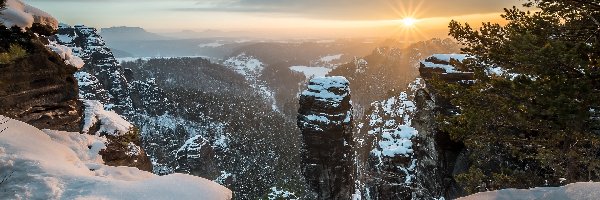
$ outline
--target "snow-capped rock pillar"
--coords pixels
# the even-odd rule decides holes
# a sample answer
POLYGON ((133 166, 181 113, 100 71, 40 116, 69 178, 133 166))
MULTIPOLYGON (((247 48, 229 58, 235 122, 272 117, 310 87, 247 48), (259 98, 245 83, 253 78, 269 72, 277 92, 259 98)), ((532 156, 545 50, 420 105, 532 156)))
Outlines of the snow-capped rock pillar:
POLYGON ((354 191, 354 178, 353 174, 354 170, 352 148, 353 144, 352 133, 352 108, 350 100, 350 92, 349 83, 347 79, 343 77, 321 77, 310 80, 308 87, 300 96, 300 105, 298 119, 298 125, 302 132, 304 144, 303 149, 303 173, 309 185, 317 195, 319 199, 349 199, 354 191))

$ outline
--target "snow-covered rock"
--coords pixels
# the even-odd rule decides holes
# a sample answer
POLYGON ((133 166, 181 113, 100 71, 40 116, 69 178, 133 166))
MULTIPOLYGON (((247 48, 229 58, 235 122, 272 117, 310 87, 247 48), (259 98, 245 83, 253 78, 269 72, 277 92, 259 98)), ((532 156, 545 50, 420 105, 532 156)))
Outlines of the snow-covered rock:
MULTIPOLYGON (((378 101, 372 103, 363 123, 358 124, 359 129, 356 138, 359 145, 359 157, 365 157, 366 163, 358 163, 358 167, 364 169, 358 176, 363 188, 362 193, 366 199, 422 199, 426 197, 439 197, 439 194, 424 194, 423 190, 430 189, 428 183, 423 183, 420 176, 424 166, 429 166, 429 162, 424 162, 432 156, 422 154, 424 150, 430 150, 425 135, 420 132, 423 128, 419 124, 422 120, 419 115, 417 94, 419 90, 425 88, 422 79, 418 78, 408 86, 406 90, 386 99, 378 101), (413 125, 413 118, 417 123, 413 125)), ((428 171, 424 174, 435 175, 435 171, 428 171)), ((427 180, 437 180, 431 178, 427 180)))
POLYGON ((57 49, 65 49, 60 52, 67 52, 82 59, 86 66, 80 70, 86 72, 85 77, 89 80, 99 80, 93 87, 88 87, 80 85, 80 96, 85 96, 87 100, 98 100, 109 106, 110 110, 114 110, 124 115, 130 114, 134 112, 129 88, 131 83, 125 76, 125 70, 117 61, 103 39, 95 28, 80 25, 70 26, 66 24, 60 24, 57 34, 51 39, 62 47, 57 49))
POLYGON ((474 79, 474 72, 470 70, 465 68, 462 64, 468 60, 472 60, 476 59, 472 56, 464 54, 435 54, 421 61, 420 62, 419 72, 421 77, 427 80, 437 76, 443 80, 448 82, 452 82, 471 83, 474 79))
POLYGON ((87 72, 79 71, 74 74, 74 76, 77 80, 79 89, 79 99, 96 100, 105 103, 109 102, 110 98, 109 97, 108 91, 105 90, 99 80, 93 75, 87 72), (93 93, 85 91, 94 91, 93 93))
POLYGON ((469 55, 465 54, 435 54, 421 62, 421 65, 426 68, 436 68, 443 69, 445 73, 461 73, 461 71, 456 69, 455 66, 451 65, 451 60, 455 60, 459 62, 463 62, 466 59, 471 58, 469 55))
POLYGON ((29 5, 25 3, 20 0, 6 0, 6 9, 1 11, 0 12, 0 22, 6 26, 11 27, 16 25, 22 28, 27 28, 31 27, 34 23, 38 23, 52 27, 54 29, 58 29, 58 20, 53 17, 49 14, 39 9, 29 5))
POLYGON ((73 54, 72 48, 62 45, 58 44, 55 42, 49 42, 51 43, 45 46, 49 48, 49 49, 56 53, 63 59, 66 64, 71 65, 79 69, 81 69, 85 64, 83 60, 79 57, 73 54))
POLYGON ((104 110, 104 105, 98 101, 92 100, 85 100, 84 103, 85 107, 83 133, 85 134, 90 133, 92 127, 99 123, 99 129, 94 133, 97 135, 105 134, 112 135, 122 135, 128 133, 133 126, 119 115, 113 111, 108 111, 104 110))
POLYGON ((378 147, 371 152, 381 161, 382 157, 409 156, 413 154, 412 145, 412 138, 417 135, 417 132, 411 125, 412 114, 415 110, 415 105, 413 101, 409 100, 407 93, 403 92, 400 95, 380 102, 376 102, 372 103, 373 111, 370 115, 369 125, 372 129, 367 132, 370 134, 375 134, 379 138, 378 147))
POLYGON ((352 129, 353 131, 352 108, 349 81, 345 78, 340 76, 334 77, 321 77, 310 80, 308 85, 308 89, 302 92, 299 100, 300 106, 297 118, 297 124, 301 131, 304 143, 303 160, 303 172, 308 184, 319 198, 317 199, 349 199, 355 191, 354 186, 354 170, 352 149, 354 145, 352 129))
MULTIPOLYGON (((20 121, 9 119, 0 125, 0 154, 0 181, 0 199, 175 199, 198 199, 217 200, 232 199, 232 192, 226 188, 206 179, 182 174, 175 174, 164 176, 159 176, 130 167, 113 167, 104 165, 98 158, 97 152, 103 148, 101 138, 94 136, 75 133, 48 131, 44 132, 20 121)), ((5 116, 0 116, 0 119, 6 120, 5 116)))
POLYGON ((345 77, 339 76, 334 76, 332 77, 320 77, 314 78, 309 81, 308 90, 302 91, 302 96, 311 97, 318 101, 330 103, 334 107, 338 107, 346 97, 350 94, 349 81, 345 77))

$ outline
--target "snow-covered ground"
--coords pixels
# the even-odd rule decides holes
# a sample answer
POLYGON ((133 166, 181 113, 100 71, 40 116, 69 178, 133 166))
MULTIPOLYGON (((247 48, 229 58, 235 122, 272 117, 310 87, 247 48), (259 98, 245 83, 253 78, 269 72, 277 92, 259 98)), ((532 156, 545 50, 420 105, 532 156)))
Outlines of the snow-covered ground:
POLYGON ((325 56, 321 58, 320 59, 321 62, 324 62, 329 63, 333 61, 341 59, 341 57, 345 54, 339 54, 335 55, 331 55, 325 56))
POLYGON ((238 73, 243 75, 250 85, 252 87, 258 91, 264 98, 271 102, 272 110, 279 112, 280 111, 277 105, 274 92, 270 89, 265 80, 261 80, 260 77, 265 67, 264 63, 254 56, 242 53, 240 54, 229 58, 225 60, 223 64, 238 73))
POLYGON ((260 74, 264 68, 264 64, 259 60, 253 56, 245 55, 247 54, 243 53, 236 56, 227 59, 224 63, 225 66, 227 66, 231 68, 238 73, 245 76, 248 79, 257 78, 260 74))
POLYGON ((220 47, 224 45, 224 43, 220 43, 223 41, 214 41, 216 42, 205 43, 199 44, 198 47, 203 48, 213 48, 220 47))
POLYGON ((458 199, 461 200, 482 200, 486 199, 507 200, 511 199, 528 200, 565 200, 569 199, 586 200, 595 200, 600 199, 600 183, 594 182, 582 182, 570 184, 562 187, 543 187, 528 189, 506 189, 479 193, 458 199))
POLYGON ((204 199, 211 200, 232 199, 232 192, 226 188, 206 179, 182 174, 175 174, 164 176, 159 176, 130 167, 114 167, 104 165, 97 154, 104 146, 103 138, 90 135, 46 130, 42 131, 34 127, 19 121, 0 116, 0 192, 0 199, 204 199))
POLYGON ((332 69, 324 67, 318 67, 298 66, 293 66, 289 68, 291 69, 290 70, 297 72, 303 73, 308 81, 309 80, 312 78, 319 77, 325 77, 328 73, 332 71, 332 69))

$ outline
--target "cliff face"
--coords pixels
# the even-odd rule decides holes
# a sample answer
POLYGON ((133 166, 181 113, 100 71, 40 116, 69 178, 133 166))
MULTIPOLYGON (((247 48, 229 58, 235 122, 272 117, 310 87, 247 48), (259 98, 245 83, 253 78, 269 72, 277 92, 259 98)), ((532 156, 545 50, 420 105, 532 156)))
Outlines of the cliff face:
POLYGON ((74 54, 82 59, 85 64, 81 71, 76 72, 73 79, 79 86, 78 98, 86 100, 86 120, 84 124, 84 133, 102 135, 106 134, 107 140, 107 149, 100 152, 106 164, 117 166, 127 166, 139 168, 141 170, 152 171, 153 167, 144 149, 140 147, 142 144, 140 133, 128 122, 119 115, 130 117, 134 116, 134 107, 132 102, 130 89, 131 85, 126 78, 125 69, 119 65, 110 51, 105 45, 103 39, 100 37, 95 28, 88 27, 80 25, 72 27, 67 25, 61 24, 56 35, 51 38, 54 41, 69 48, 74 54), (122 128, 121 133, 114 135, 111 130, 107 133, 103 132, 103 126, 112 126, 110 121, 104 121, 105 117, 101 117, 95 120, 91 119, 104 114, 113 116, 126 124, 122 128), (86 127, 90 121, 98 121, 98 124, 90 127, 86 127))
MULTIPOLYGON (((200 134, 187 140, 181 148, 177 150, 176 157, 176 161, 178 165, 175 170, 176 172, 190 174, 202 177, 215 177, 219 176, 219 172, 217 164, 213 158, 215 157, 215 150, 208 139, 203 138, 200 134)), ((221 180, 223 182, 229 180, 221 180)))
POLYGON ((427 199, 440 197, 438 190, 434 188, 437 183, 435 169, 437 158, 435 154, 435 147, 431 134, 422 129, 418 124, 421 120, 420 113, 428 113, 430 111, 421 112, 423 105, 419 104, 417 97, 418 91, 424 87, 422 79, 418 79, 411 84, 407 90, 382 101, 377 101, 371 104, 363 123, 359 123, 356 138, 359 143, 357 150, 359 171, 359 181, 366 199, 427 199))
POLYGON ((319 199, 349 199, 354 192, 354 172, 353 153, 352 149, 354 145, 352 133, 352 119, 350 99, 350 90, 348 81, 342 77, 324 77, 312 79, 308 85, 308 89, 303 92, 300 97, 300 105, 298 117, 298 126, 301 130, 304 142, 303 162, 303 173, 309 185, 317 195, 319 199))
MULTIPOLYGON (((438 129, 435 118, 439 113, 457 113, 456 108, 450 105, 449 100, 436 96, 436 92, 427 87, 417 92, 416 99, 418 110, 415 117, 415 126, 424 140, 421 141, 421 145, 424 149, 422 159, 431 165, 423 166, 427 173, 435 173, 430 177, 422 177, 422 181, 429 186, 428 190, 434 189, 439 194, 447 198, 454 198, 465 195, 461 187, 457 185, 454 176, 467 170, 469 166, 467 162, 468 153, 464 148, 463 144, 452 141, 449 134, 438 129)), ((435 54, 421 62, 419 70, 425 82, 429 81, 436 76, 441 80, 447 82, 458 82, 464 84, 468 84, 472 83, 474 73, 462 69, 462 63, 469 58, 467 55, 459 54, 435 54)))
POLYGON ((4 115, 27 123, 41 129, 47 129, 71 131, 79 132, 80 128, 81 105, 77 98, 78 89, 76 80, 74 79, 73 74, 78 68, 65 64, 63 60, 55 54, 48 51, 44 45, 38 39, 34 38, 29 41, 26 47, 28 51, 26 56, 7 64, 0 64, 0 112, 4 115))
POLYGON ((420 62, 419 70, 422 78, 418 78, 401 92, 390 91, 387 95, 387 99, 373 102, 366 111, 363 120, 357 124, 355 139, 357 145, 355 149, 357 157, 357 184, 364 198, 381 200, 390 199, 436 199, 441 197, 454 198, 461 195, 461 188, 457 186, 453 176, 467 169, 467 163, 463 162, 466 155, 461 144, 452 142, 448 134, 438 129, 436 117, 439 113, 454 113, 457 108, 449 107, 449 101, 435 96, 435 91, 430 91, 426 84, 434 77, 440 77, 442 81, 470 84, 474 73, 461 71, 461 63, 469 57, 465 55, 453 54, 437 54, 420 62))
POLYGON ((67 25, 61 24, 54 39, 60 44, 71 48, 74 54, 83 59, 85 65, 81 72, 77 72, 76 76, 81 83, 82 81, 80 96, 88 100, 97 100, 118 113, 125 115, 133 114, 133 108, 129 86, 129 82, 125 76, 125 69, 117 62, 109 48, 106 46, 104 41, 95 28, 79 25, 71 27, 67 25))

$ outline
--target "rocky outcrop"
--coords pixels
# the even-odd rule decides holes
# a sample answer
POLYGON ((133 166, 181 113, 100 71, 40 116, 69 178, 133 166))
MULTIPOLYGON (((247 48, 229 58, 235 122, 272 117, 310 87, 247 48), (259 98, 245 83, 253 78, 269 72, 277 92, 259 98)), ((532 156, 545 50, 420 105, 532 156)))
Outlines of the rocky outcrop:
POLYGON ((87 100, 96 100, 100 101, 108 107, 116 111, 121 114, 128 115, 133 113, 133 107, 129 87, 129 82, 125 76, 125 70, 117 61, 108 47, 106 46, 104 41, 95 28, 79 25, 73 27, 63 24, 59 26, 58 32, 53 38, 57 43, 71 48, 74 54, 83 59, 85 65, 81 72, 76 77, 85 84, 80 84, 81 96, 86 97, 87 100))
POLYGON ((187 140, 185 144, 181 148, 177 150, 176 157, 177 166, 175 172, 179 173, 183 173, 190 174, 202 177, 216 177, 220 175, 220 171, 219 171, 214 159, 215 155, 215 149, 211 146, 210 141, 201 136, 202 135, 197 135, 187 140))
POLYGON ((99 153, 106 165, 113 166, 125 166, 134 167, 144 171, 153 172, 153 167, 151 162, 145 151, 141 147, 141 142, 138 130, 133 129, 129 132, 123 135, 106 135, 107 140, 106 149, 101 150, 99 153))
POLYGON ((298 117, 298 126, 302 132, 304 147, 302 166, 303 166, 303 173, 311 189, 315 192, 319 199, 349 199, 354 192, 354 178, 353 147, 352 120, 349 82, 343 77, 322 77, 310 80, 308 84, 308 89, 303 92, 300 97, 300 105, 298 117))
POLYGON ((125 75, 126 70, 118 63, 97 32, 95 28, 80 25, 72 27, 67 25, 61 24, 56 35, 50 39, 69 48, 75 55, 82 58, 85 64, 83 68, 75 74, 75 78, 78 83, 80 90, 78 94, 79 98, 86 100, 86 114, 82 133, 101 135, 107 136, 107 148, 100 152, 106 165, 135 167, 147 171, 153 171, 152 163, 144 150, 140 146, 142 145, 140 132, 121 116, 133 117, 135 113, 130 91, 131 85, 125 75))
POLYGON ((465 70, 462 63, 464 60, 469 59, 469 56, 464 54, 434 54, 434 55, 425 59, 424 61, 420 62, 419 73, 422 78, 426 80, 432 79, 436 76, 443 80, 447 82, 467 82, 474 79, 474 73, 470 71, 465 70))
MULTIPOLYGON (((387 99, 372 103, 364 122, 358 125, 357 134, 357 141, 361 141, 357 149, 359 172, 359 181, 366 199, 418 199, 416 192, 421 186, 419 180, 419 166, 423 165, 420 140, 422 136, 412 123, 417 111, 414 92, 423 87, 421 78, 417 80, 410 85, 408 90, 392 96, 387 99)), ((426 194, 423 198, 436 198, 440 196, 426 194)))
POLYGON ((415 139, 415 140, 418 145, 416 145, 414 154, 418 159, 415 168, 414 184, 415 186, 412 192, 413 199, 426 199, 442 197, 445 195, 444 186, 448 184, 442 181, 450 181, 443 178, 440 167, 441 162, 438 154, 439 148, 436 139, 437 127, 435 122, 436 106, 430 95, 422 88, 416 91, 414 95, 414 100, 416 108, 412 122, 412 126, 419 132, 415 139))
POLYGON ((357 153, 357 165, 358 169, 357 182, 364 198, 381 200, 392 199, 437 199, 441 197, 455 198, 462 192, 455 182, 453 176, 466 169, 467 163, 461 162, 466 155, 461 144, 453 142, 448 134, 438 129, 436 118, 439 113, 456 113, 456 108, 451 107, 448 100, 435 96, 435 91, 429 90, 425 83, 430 80, 436 78, 443 81, 470 84, 473 79, 473 73, 464 70, 462 65, 470 56, 459 54, 436 54, 421 62, 419 70, 423 78, 417 78, 407 89, 400 93, 388 92, 387 99, 373 102, 368 110, 362 122, 358 124, 356 129, 357 153))
MULTIPOLYGON (((462 190, 454 180, 454 176, 467 170, 469 165, 467 162, 468 152, 464 150, 464 145, 453 141, 448 133, 439 130, 435 119, 437 115, 441 113, 448 114, 457 113, 458 111, 456 107, 451 106, 449 100, 438 96, 428 86, 416 92, 415 101, 417 105, 417 112, 415 116, 414 126, 419 132, 421 152, 419 157, 423 165, 416 168, 428 173, 420 173, 422 176, 427 175, 427 177, 417 177, 422 183, 423 187, 422 194, 433 192, 447 198, 455 198, 464 195, 462 190)), ((474 73, 463 69, 463 63, 472 58, 463 54, 435 54, 421 62, 419 70, 425 82, 429 81, 436 77, 440 80, 447 82, 458 82, 464 84, 471 84, 474 79, 474 73)))
POLYGON ((0 114, 25 122, 41 129, 47 129, 71 131, 79 131, 80 125, 81 106, 77 98, 78 89, 76 80, 74 79, 73 74, 77 69, 75 67, 65 64, 63 60, 57 55, 48 51, 40 41, 36 39, 32 39, 27 48, 29 49, 28 54, 24 57, 7 64, 0 64, 0 114))
POLYGON ((152 172, 152 164, 145 151, 140 147, 142 142, 141 141, 139 130, 119 115, 113 111, 108 111, 104 110, 104 106, 98 101, 92 100, 85 100, 84 103, 85 107, 83 128, 82 133, 106 137, 106 148, 99 152, 105 164, 112 166, 124 166, 135 167, 141 170, 152 172))

